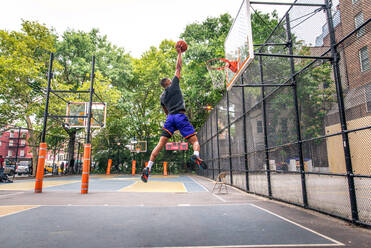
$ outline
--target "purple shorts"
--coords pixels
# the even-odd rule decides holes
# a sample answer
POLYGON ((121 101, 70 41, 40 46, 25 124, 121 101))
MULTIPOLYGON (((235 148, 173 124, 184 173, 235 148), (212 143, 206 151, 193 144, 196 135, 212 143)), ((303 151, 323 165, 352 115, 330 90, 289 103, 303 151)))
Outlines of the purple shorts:
POLYGON ((190 123, 186 115, 182 113, 172 115, 168 115, 165 123, 163 129, 161 136, 165 136, 166 137, 171 138, 175 131, 179 130, 182 136, 186 139, 187 139, 195 135, 196 135, 196 133, 193 127, 190 123))

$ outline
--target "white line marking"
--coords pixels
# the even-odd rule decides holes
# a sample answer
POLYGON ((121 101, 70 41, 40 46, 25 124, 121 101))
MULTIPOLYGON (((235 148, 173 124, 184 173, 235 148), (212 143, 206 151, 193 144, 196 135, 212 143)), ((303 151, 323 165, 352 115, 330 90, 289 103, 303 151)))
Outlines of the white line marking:
POLYGON ((219 196, 213 193, 211 194, 220 200, 224 202, 228 202, 226 200, 219 196))
POLYGON ((16 193, 7 194, 3 195, 0 195, 0 198, 10 196, 22 194, 26 193, 24 192, 18 192, 16 193))
POLYGON ((284 217, 274 213, 261 207, 257 206, 254 204, 250 204, 250 205, 268 213, 288 222, 295 225, 299 227, 315 234, 330 241, 335 243, 335 244, 340 246, 344 246, 344 244, 338 241, 327 236, 317 232, 300 224, 299 224, 284 217))
POLYGON ((199 183, 191 177, 189 176, 190 179, 197 184, 202 187, 205 191, 209 192, 209 191, 206 187, 199 183))
POLYGON ((184 246, 164 247, 152 247, 155 248, 220 248, 249 248, 274 247, 318 247, 329 246, 327 247, 340 246, 336 244, 283 244, 277 245, 273 244, 275 245, 241 245, 213 246, 184 246))
POLYGON ((177 206, 183 207, 184 206, 192 206, 189 204, 178 204, 177 206))

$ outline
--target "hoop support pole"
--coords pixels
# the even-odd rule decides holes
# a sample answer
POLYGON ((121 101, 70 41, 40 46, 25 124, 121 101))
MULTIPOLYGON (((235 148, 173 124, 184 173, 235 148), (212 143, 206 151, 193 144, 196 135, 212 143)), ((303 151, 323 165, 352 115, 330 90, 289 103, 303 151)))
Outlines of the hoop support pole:
POLYGON ((84 151, 83 164, 82 181, 81 190, 81 194, 87 194, 88 192, 89 174, 90 165, 91 153, 91 144, 84 144, 84 151))
POLYGON ((40 143, 39 154, 37 167, 37 171, 35 183, 35 193, 42 193, 42 189, 44 173, 44 169, 47 152, 47 143, 40 143))

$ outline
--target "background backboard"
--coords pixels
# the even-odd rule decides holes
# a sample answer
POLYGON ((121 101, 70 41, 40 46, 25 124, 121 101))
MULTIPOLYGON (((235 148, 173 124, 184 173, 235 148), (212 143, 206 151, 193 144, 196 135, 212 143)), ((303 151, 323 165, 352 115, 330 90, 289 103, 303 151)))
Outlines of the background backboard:
POLYGON ((130 144, 126 146, 130 151, 131 152, 138 152, 136 153, 143 152, 147 152, 147 142, 145 141, 131 141, 131 143, 130 144))
POLYGON ((250 1, 248 0, 243 0, 240 8, 235 18, 231 28, 224 44, 225 50, 225 58, 232 62, 237 60, 237 71, 235 72, 231 71, 230 69, 226 68, 226 82, 227 90, 230 90, 235 82, 239 79, 242 73, 246 68, 250 64, 254 58, 254 54, 253 45, 251 24, 250 1))
MULTIPOLYGON (((88 121, 87 117, 88 113, 89 102, 72 102, 67 104, 66 116, 81 116, 81 118, 72 118, 67 117, 66 122, 70 128, 82 128, 87 127, 88 121)), ((105 127, 106 115, 106 103, 100 103, 94 102, 92 105, 92 111, 91 128, 98 128, 105 127)))

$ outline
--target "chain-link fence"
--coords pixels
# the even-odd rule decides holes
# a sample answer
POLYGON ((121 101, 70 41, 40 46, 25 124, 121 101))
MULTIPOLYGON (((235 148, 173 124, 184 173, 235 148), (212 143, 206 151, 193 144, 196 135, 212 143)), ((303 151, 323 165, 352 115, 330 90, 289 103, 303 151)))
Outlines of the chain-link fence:
POLYGON ((209 165, 208 170, 197 172, 201 175, 215 179, 220 172, 228 171, 227 181, 232 185, 249 192, 312 209, 361 224, 371 226, 371 72, 369 59, 371 39, 370 27, 371 8, 366 0, 351 1, 301 0, 291 7, 264 43, 255 45, 255 60, 244 72, 238 84, 229 91, 211 112, 207 120, 198 135, 201 145, 201 155, 209 165))

